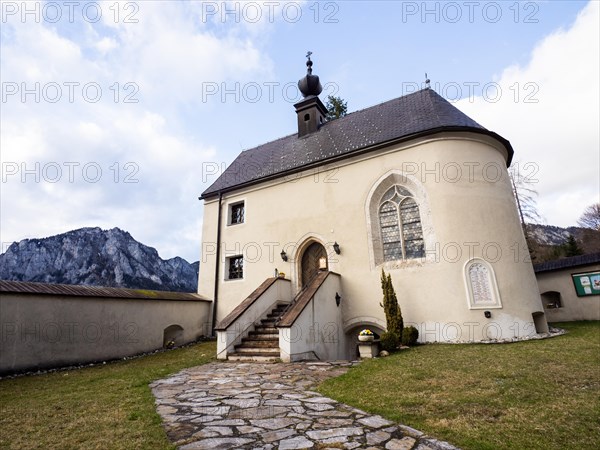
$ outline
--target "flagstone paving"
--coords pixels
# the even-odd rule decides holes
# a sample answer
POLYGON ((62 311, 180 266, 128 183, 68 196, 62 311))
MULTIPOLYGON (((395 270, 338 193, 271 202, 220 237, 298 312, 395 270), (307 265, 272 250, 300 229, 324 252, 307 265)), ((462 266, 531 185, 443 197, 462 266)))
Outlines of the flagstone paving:
POLYGON ((355 362, 248 363, 215 362, 184 370, 168 378, 156 381, 150 384, 169 439, 182 450, 211 449, 330 449, 451 450, 457 447, 429 437, 418 431, 338 402, 309 390, 325 379, 345 373, 355 362))

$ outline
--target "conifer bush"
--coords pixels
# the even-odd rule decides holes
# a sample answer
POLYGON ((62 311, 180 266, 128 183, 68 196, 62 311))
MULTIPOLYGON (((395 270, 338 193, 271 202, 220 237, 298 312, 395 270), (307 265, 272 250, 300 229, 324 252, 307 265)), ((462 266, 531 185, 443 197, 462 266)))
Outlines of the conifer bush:
POLYGON ((400 340, 399 336, 396 333, 387 331, 381 334, 380 343, 381 349, 391 353, 397 350, 399 346, 400 340))
POLYGON ((418 330, 413 326, 408 326, 403 329, 402 340, 401 338, 402 345, 407 346, 412 346, 416 344, 418 339, 418 334, 419 336, 418 330))
POLYGON ((386 274, 382 268, 381 283, 383 294, 383 303, 379 305, 382 306, 385 311, 387 332, 394 334, 399 342, 403 334, 403 319, 400 306, 399 306, 394 288, 392 283, 391 274, 386 274))

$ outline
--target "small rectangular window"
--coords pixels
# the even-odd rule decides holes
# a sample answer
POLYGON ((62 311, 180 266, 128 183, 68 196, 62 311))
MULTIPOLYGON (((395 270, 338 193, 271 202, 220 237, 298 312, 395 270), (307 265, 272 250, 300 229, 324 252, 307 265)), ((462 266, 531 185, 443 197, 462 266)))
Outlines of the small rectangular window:
POLYGON ((229 224, 231 225, 244 223, 245 215, 245 207, 244 202, 239 202, 234 204, 230 205, 229 214, 229 224))
POLYGON ((243 258, 240 254, 239 256, 234 256, 227 258, 228 279, 243 279, 243 258))

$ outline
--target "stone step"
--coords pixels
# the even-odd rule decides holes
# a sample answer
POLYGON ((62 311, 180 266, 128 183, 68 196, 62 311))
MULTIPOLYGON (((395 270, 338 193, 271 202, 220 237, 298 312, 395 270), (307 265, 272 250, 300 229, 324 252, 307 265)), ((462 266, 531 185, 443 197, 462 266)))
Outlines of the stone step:
POLYGON ((279 337, 278 333, 266 333, 254 332, 243 338, 242 337, 242 342, 249 341, 273 341, 277 342, 279 341, 279 337))
POLYGON ((274 361, 280 359, 279 344, 279 331, 275 326, 289 305, 287 304, 280 304, 268 313, 266 318, 261 320, 260 325, 255 326, 254 330, 250 331, 247 337, 242 339, 242 343, 235 346, 235 351, 228 355, 228 359, 234 361, 274 361))
MULTIPOLYGON (((256 326, 254 332, 258 333, 259 334, 279 334, 279 330, 275 327, 270 326, 266 326, 258 325, 260 326, 256 326)), ((248 334, 252 334, 253 332, 252 331, 248 334)))
POLYGON ((242 342, 259 342, 270 341, 277 342, 279 341, 278 336, 277 334, 252 334, 254 335, 249 335, 249 336, 242 339, 242 342))
POLYGON ((233 361, 244 361, 267 362, 273 362, 279 360, 280 356, 279 352, 273 355, 259 354, 243 354, 233 353, 228 356, 228 360, 233 361))
POLYGON ((275 355, 279 356, 280 352, 279 348, 272 348, 266 347, 264 348, 256 347, 240 348, 236 347, 234 352, 231 354, 251 355, 270 356, 275 356, 275 355))
POLYGON ((279 344, 278 340, 266 340, 244 341, 243 339, 242 344, 235 345, 235 349, 244 348, 272 348, 279 349, 279 344))
POLYGON ((250 332, 248 337, 243 339, 244 340, 273 340, 278 342, 279 338, 277 333, 261 333, 254 331, 255 332, 250 332))
POLYGON ((245 347, 241 346, 235 346, 235 353, 244 354, 272 354, 276 353, 279 354, 279 347, 245 347))
POLYGON ((275 319, 262 319, 261 321, 261 325, 259 326, 268 326, 272 327, 275 325, 276 321, 275 319))

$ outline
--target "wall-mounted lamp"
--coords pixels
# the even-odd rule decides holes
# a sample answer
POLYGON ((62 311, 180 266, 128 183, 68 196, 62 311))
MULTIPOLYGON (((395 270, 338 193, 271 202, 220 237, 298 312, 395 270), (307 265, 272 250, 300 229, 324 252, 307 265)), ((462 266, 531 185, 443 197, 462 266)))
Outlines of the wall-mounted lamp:
POLYGON ((484 314, 485 318, 489 318, 487 319, 491 318, 491 312, 489 311, 485 311, 484 314))
POLYGON ((337 291, 335 296, 336 306, 339 307, 341 302, 341 297, 337 291))
POLYGON ((288 257, 285 251, 286 250, 282 250, 280 254, 281 257, 284 262, 287 262, 288 261, 288 257))
POLYGON ((339 244, 338 245, 337 241, 333 244, 333 248, 335 252, 335 253, 339 255, 341 252, 339 244))

